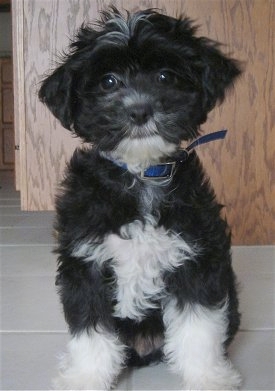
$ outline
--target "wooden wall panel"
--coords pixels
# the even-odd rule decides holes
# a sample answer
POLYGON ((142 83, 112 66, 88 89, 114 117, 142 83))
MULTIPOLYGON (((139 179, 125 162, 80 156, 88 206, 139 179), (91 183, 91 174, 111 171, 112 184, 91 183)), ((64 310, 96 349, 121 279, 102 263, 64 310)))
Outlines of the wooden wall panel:
MULTIPOLYGON (((245 72, 222 106, 212 111, 206 124, 201 127, 206 133, 225 127, 229 129, 227 139, 223 142, 218 142, 201 147, 199 151, 216 190, 218 197, 226 207, 225 211, 233 230, 233 239, 235 244, 275 244, 275 112, 274 108, 275 96, 274 84, 275 22, 275 0, 118 0, 111 2, 118 7, 134 11, 141 8, 154 7, 166 9, 167 13, 176 16, 185 13, 201 25, 198 33, 225 43, 223 50, 244 62, 245 72)), ((45 107, 38 102, 37 93, 42 74, 54 65, 56 54, 68 45, 69 39, 84 20, 92 20, 97 17, 97 10, 110 1, 78 0, 12 0, 23 4, 24 20, 24 70, 25 80, 24 89, 26 128, 21 130, 21 139, 25 141, 25 147, 21 152, 25 167, 21 176, 22 202, 23 209, 35 210, 52 209, 56 186, 61 178, 65 163, 72 151, 79 142, 60 126, 45 107)))
POLYGON ((17 191, 21 190, 21 206, 28 204, 24 197, 27 193, 25 188, 21 189, 22 183, 26 184, 26 181, 23 181, 26 175, 26 161, 20 158, 26 157, 22 152, 25 146, 24 140, 26 131, 25 120, 25 99, 24 90, 25 86, 24 65, 24 57, 23 53, 24 47, 24 38, 23 29, 24 25, 23 2, 17 0, 12 1, 12 31, 13 53, 13 78, 14 100, 14 139, 16 148, 15 149, 15 186, 17 191))

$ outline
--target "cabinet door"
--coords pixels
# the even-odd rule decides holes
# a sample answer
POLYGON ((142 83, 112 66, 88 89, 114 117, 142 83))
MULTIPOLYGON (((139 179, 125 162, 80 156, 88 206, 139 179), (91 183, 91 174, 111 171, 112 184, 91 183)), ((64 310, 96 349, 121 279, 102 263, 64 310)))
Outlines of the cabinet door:
MULTIPOLYGON (((227 218, 233 229, 234 244, 273 244, 275 239, 275 197, 274 156, 275 135, 274 112, 275 91, 274 84, 275 2, 271 0, 145 0, 141 2, 134 0, 118 0, 114 3, 120 9, 136 10, 140 7, 144 8, 151 7, 163 8, 169 14, 175 16, 185 13, 200 26, 198 33, 227 44, 221 48, 244 62, 245 73, 221 107, 215 108, 202 128, 205 133, 227 127, 229 132, 226 140, 201 147, 199 153, 216 190, 218 198, 226 207, 227 218)), ((32 210, 53 209, 56 186, 61 178, 66 161, 79 141, 72 138, 71 134, 60 126, 50 113, 37 99, 37 92, 44 73, 54 66, 58 53, 68 46, 69 40, 83 21, 94 20, 98 15, 98 10, 110 3, 109 1, 79 0, 70 1, 64 0, 13 0, 14 19, 19 20, 22 26, 22 34, 13 23, 14 32, 19 42, 15 51, 19 58, 17 70, 19 98, 17 118, 21 121, 20 136, 22 208, 32 210), (22 11, 17 12, 18 6, 22 11)))

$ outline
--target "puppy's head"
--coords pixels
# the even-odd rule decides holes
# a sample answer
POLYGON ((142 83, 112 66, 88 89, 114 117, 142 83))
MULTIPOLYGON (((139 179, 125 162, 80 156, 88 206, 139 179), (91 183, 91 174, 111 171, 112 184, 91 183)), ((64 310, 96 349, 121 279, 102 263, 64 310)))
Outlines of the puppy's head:
POLYGON ((71 44, 70 51, 62 65, 43 81, 39 94, 41 101, 45 103, 65 128, 72 130, 75 134, 97 146, 99 150, 112 155, 123 161, 148 164, 158 161, 177 150, 182 140, 187 140, 197 136, 199 127, 206 119, 208 113, 218 101, 222 101, 226 90, 240 73, 237 63, 221 53, 217 44, 213 41, 195 36, 195 29, 188 18, 175 19, 150 10, 138 12, 125 18, 114 8, 109 12, 102 13, 102 20, 95 26, 82 26, 75 41, 71 44))

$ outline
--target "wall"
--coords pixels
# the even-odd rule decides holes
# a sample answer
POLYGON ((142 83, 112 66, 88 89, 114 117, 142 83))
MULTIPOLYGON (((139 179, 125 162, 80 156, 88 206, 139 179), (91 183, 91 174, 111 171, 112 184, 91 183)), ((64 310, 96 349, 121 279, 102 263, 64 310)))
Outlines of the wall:
MULTIPOLYGON (((215 187, 219 200, 226 205, 225 212, 233 230, 233 240, 235 244, 275 244, 275 172, 274 168, 275 156, 275 113, 274 109, 275 93, 274 83, 275 23, 275 2, 271 0, 204 0, 124 1, 112 1, 117 7, 133 10, 155 6, 166 9, 168 14, 179 15, 184 12, 201 24, 200 33, 225 43, 224 52, 231 52, 245 64, 245 73, 223 105, 212 112, 207 123, 202 127, 205 133, 227 127, 229 132, 226 140, 202 147, 199 152, 215 187)), ((15 63, 18 79, 18 108, 17 119, 20 123, 20 152, 22 208, 32 210, 41 210, 53 208, 54 195, 57 184, 61 178, 65 163, 77 143, 66 130, 62 129, 46 108, 39 103, 36 95, 42 74, 54 66, 56 54, 68 45, 70 37, 85 19, 95 19, 98 8, 108 1, 58 0, 53 1, 41 0, 13 0, 16 7, 22 8, 22 15, 15 14, 14 32, 17 31, 18 59, 15 63)))

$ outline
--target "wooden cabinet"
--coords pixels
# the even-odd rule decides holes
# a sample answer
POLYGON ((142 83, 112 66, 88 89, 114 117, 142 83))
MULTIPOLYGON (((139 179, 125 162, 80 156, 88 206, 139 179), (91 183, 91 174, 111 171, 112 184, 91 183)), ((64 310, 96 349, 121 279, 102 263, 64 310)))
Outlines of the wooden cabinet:
POLYGON ((15 146, 14 137, 14 131, 13 120, 14 116, 13 103, 13 89, 12 66, 12 62, 10 58, 0 58, 0 170, 7 169, 14 169, 14 144, 15 146))
MULTIPOLYGON (((242 61, 245 72, 221 107, 215 108, 202 128, 205 133, 227 127, 229 131, 225 141, 209 144, 198 149, 208 173, 216 190, 219 201, 226 206, 225 212, 233 231, 233 243, 241 245, 266 245, 275 243, 275 121, 274 117, 275 87, 275 0, 117 0, 113 3, 120 9, 135 11, 141 8, 155 7, 166 10, 167 14, 177 16, 185 13, 200 26, 198 33, 224 43, 223 50, 242 61)), ((63 49, 67 47, 72 37, 83 21, 93 20, 98 17, 98 10, 109 4, 110 0, 12 0, 15 80, 15 97, 16 143, 20 144, 20 154, 16 153, 20 166, 17 170, 17 177, 20 181, 22 208, 28 210, 44 210, 53 208, 55 192, 66 162, 79 141, 73 138, 38 100, 37 95, 39 84, 46 72, 53 67, 63 49)))

